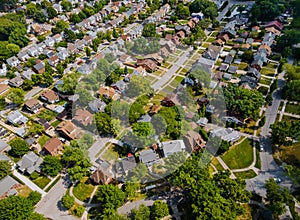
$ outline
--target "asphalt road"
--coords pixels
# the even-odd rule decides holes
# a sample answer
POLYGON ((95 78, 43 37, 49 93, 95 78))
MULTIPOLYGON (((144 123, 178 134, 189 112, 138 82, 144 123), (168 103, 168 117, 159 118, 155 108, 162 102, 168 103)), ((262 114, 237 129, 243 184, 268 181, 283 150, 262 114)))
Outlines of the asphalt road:
POLYGON ((234 5, 247 5, 252 4, 255 2, 253 1, 243 1, 233 0, 229 0, 229 5, 228 3, 227 7, 225 7, 223 11, 219 13, 218 17, 216 19, 219 21, 221 21, 224 17, 228 10, 234 5))
POLYGON ((74 220, 78 219, 68 214, 68 211, 60 206, 60 202, 59 202, 62 196, 66 193, 67 189, 67 185, 64 183, 64 179, 62 177, 55 185, 40 201, 36 206, 35 211, 42 214, 46 217, 50 218, 54 220, 74 220))
MULTIPOLYGON (((281 99, 281 89, 285 86, 285 81, 284 76, 285 72, 283 72, 278 75, 278 88, 273 94, 273 101, 271 106, 268 106, 265 113, 266 117, 266 121, 265 125, 261 128, 260 137, 260 143, 263 147, 264 151, 260 153, 261 167, 261 173, 254 178, 246 181, 248 190, 256 193, 264 197, 266 196, 266 191, 264 187, 265 181, 271 178, 281 178, 281 183, 279 184, 283 187, 288 187, 289 189, 292 185, 292 182, 286 175, 283 167, 278 165, 275 161, 273 157, 272 150, 272 146, 270 136, 271 138, 271 131, 270 126, 275 122, 278 110, 280 105, 281 99)), ((291 59, 289 59, 289 63, 293 63, 291 59)))

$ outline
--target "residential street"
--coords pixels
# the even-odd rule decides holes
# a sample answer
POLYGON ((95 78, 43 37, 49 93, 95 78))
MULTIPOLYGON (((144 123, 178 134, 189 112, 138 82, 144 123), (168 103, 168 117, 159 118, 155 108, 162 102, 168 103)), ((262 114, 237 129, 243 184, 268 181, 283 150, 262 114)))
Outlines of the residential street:
POLYGON ((67 210, 63 209, 59 206, 59 202, 62 196, 66 193, 67 189, 67 187, 64 183, 64 179, 62 177, 55 185, 47 194, 48 195, 44 196, 36 206, 35 211, 42 214, 46 217, 50 218, 54 220, 71 220, 78 219, 70 215, 69 215, 67 210))
POLYGON ((102 148, 109 140, 109 138, 102 138, 99 136, 96 137, 96 141, 88 150, 89 154, 89 158, 90 158, 92 163, 95 164, 95 160, 99 157, 96 157, 97 154, 102 148))
POLYGON ((266 121, 265 125, 261 128, 260 137, 260 143, 264 148, 264 152, 260 152, 261 166, 261 173, 256 177, 252 179, 246 181, 248 190, 253 191, 258 194, 262 196, 266 196, 266 191, 264 187, 263 188, 264 184, 267 179, 276 177, 281 179, 281 186, 291 187, 292 183, 287 177, 282 167, 278 166, 273 157, 272 152, 271 138, 270 130, 270 126, 275 122, 281 99, 281 90, 285 84, 284 76, 285 72, 284 71, 278 75, 278 88, 273 94, 273 100, 272 105, 267 108, 265 113, 266 117, 266 121))
POLYGON ((180 67, 183 67, 184 62, 189 59, 188 55, 192 49, 190 46, 184 53, 170 69, 161 77, 161 79, 152 85, 151 85, 154 90, 156 91, 162 89, 166 83, 168 83, 172 77, 180 67))

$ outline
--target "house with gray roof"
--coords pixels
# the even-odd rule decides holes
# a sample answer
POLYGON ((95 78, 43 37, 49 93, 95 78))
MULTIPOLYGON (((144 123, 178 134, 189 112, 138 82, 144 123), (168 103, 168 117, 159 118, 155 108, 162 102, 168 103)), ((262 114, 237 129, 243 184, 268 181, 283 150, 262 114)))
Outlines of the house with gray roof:
POLYGON ((32 57, 37 57, 39 54, 39 52, 37 48, 35 47, 37 46, 32 46, 28 48, 27 51, 28 55, 30 55, 32 57))
POLYGON ((8 84, 13 87, 20 88, 18 87, 22 86, 24 81, 21 76, 17 76, 9 80, 8 84))
POLYGON ((151 118, 152 119, 150 115, 147 114, 142 116, 136 121, 139 122, 151 122, 151 118))
POLYGON ((165 157, 167 157, 175 153, 181 152, 185 151, 186 148, 184 143, 183 140, 174 140, 170 141, 164 142, 161 143, 163 151, 165 157))
POLYGON ((19 59, 17 57, 13 56, 13 57, 8 58, 6 61, 9 66, 13 67, 17 67, 20 63, 19 59))
POLYGON ((237 131, 236 131, 231 128, 217 128, 211 131, 211 133, 212 137, 216 136, 221 138, 222 140, 230 142, 234 142, 238 140, 241 136, 241 134, 237 131))
POLYGON ((21 186, 22 185, 10 176, 7 176, 0 180, 0 199, 3 199, 7 197, 7 196, 16 195, 18 193, 16 189, 17 188, 21 186))
POLYGON ((153 150, 149 149, 150 150, 144 150, 139 153, 139 159, 140 161, 148 166, 150 166, 154 163, 159 159, 158 155, 153 150))
POLYGON ((22 51, 18 53, 17 56, 19 60, 24 62, 28 59, 30 58, 26 51, 22 51))
POLYGON ((9 146, 4 140, 0 139, 0 152, 2 152, 6 150, 9 146))
POLYGON ((95 113, 96 112, 104 112, 106 105, 107 104, 100 99, 96 99, 88 103, 88 105, 91 111, 95 113))
POLYGON ((11 112, 7 117, 7 121, 12 124, 23 124, 27 123, 28 119, 28 118, 21 114, 19 110, 18 110, 11 112))
POLYGON ((31 173, 35 172, 39 172, 38 173, 42 170, 41 169, 40 167, 43 162, 43 159, 37 155, 32 151, 30 151, 30 152, 24 155, 20 161, 18 161, 16 165, 18 169, 19 170, 23 173, 33 174, 31 173))
POLYGON ((12 159, 3 153, 0 153, 0 161, 9 161, 10 163, 11 160, 12 159))

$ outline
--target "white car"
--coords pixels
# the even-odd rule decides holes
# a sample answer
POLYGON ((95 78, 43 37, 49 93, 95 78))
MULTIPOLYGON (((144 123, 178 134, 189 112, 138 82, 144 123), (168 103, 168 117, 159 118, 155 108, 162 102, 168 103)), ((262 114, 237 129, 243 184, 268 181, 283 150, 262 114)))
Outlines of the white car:
POLYGON ((264 149, 263 145, 260 145, 260 152, 263 152, 264 150, 264 149))
POLYGON ((277 177, 274 177, 274 181, 277 183, 280 183, 281 181, 281 179, 277 177))

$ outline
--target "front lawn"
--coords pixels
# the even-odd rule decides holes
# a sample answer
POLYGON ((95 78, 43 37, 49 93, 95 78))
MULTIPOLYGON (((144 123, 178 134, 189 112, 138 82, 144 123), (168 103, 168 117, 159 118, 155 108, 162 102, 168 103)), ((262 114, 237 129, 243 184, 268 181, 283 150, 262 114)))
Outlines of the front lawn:
POLYGON ((77 184, 73 189, 73 194, 75 197, 81 201, 83 201, 87 202, 91 195, 94 189, 94 187, 93 185, 86 182, 87 179, 85 177, 85 179, 77 184))
POLYGON ((273 76, 275 72, 275 70, 274 69, 264 68, 261 69, 261 73, 262 75, 273 76))
POLYGON ((300 105, 287 103, 285 108, 285 112, 291 113, 294 114, 300 114, 300 105))
POLYGON ((51 180, 47 177, 43 176, 41 176, 36 179, 31 181, 33 182, 42 189, 44 189, 51 180))
POLYGON ((222 171, 225 169, 223 167, 215 157, 213 157, 211 161, 211 163, 218 171, 222 171))
POLYGON ((42 148, 43 145, 44 146, 47 141, 50 140, 50 137, 44 134, 45 135, 43 135, 39 138, 38 142, 42 148))
POLYGON ((259 82, 259 83, 267 85, 270 85, 271 81, 271 79, 265 78, 261 78, 259 82))
POLYGON ((250 179, 255 177, 256 175, 256 173, 252 170, 247 170, 249 171, 239 172, 234 172, 234 174, 237 178, 246 179, 250 179))
POLYGON ((253 153, 251 140, 247 138, 243 142, 238 145, 231 147, 228 151, 224 153, 221 157, 230 169, 238 169, 245 168, 251 165, 251 164, 253 160, 253 153))
POLYGON ((119 157, 118 153, 114 151, 112 146, 110 146, 110 147, 106 149, 106 150, 102 155, 102 159, 109 161, 114 161, 118 159, 119 157))
POLYGON ((58 120, 55 120, 52 124, 51 122, 51 127, 52 125, 55 129, 58 125, 59 124, 62 122, 58 120))
POLYGON ((264 95, 267 95, 268 89, 267 87, 261 86, 258 88, 258 91, 264 95))
POLYGON ((19 196, 28 197, 29 195, 32 191, 27 185, 22 185, 21 187, 17 188, 18 194, 19 196))

